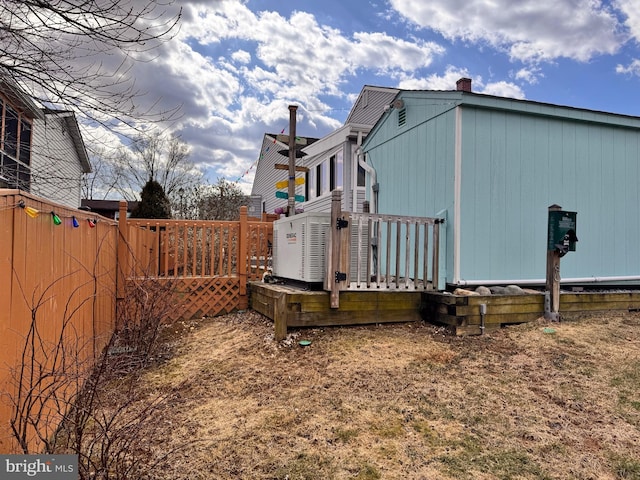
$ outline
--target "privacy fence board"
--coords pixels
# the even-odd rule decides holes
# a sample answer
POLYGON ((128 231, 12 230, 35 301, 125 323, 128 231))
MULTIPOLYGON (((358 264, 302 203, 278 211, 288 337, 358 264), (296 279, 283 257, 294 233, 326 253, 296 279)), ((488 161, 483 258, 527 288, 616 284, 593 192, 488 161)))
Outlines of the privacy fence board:
POLYGON ((79 351, 77 362, 88 365, 102 350, 114 327, 116 304, 115 299, 117 224, 101 217, 92 228, 87 220, 95 221, 96 216, 87 212, 71 209, 16 190, 0 190, 0 387, 3 394, 0 400, 0 451, 7 452, 13 448, 9 427, 11 415, 11 398, 15 398, 15 373, 22 363, 22 350, 34 317, 42 343, 53 346, 58 340, 63 322, 67 321, 79 351), (40 213, 32 218, 21 205, 35 209, 40 213), (51 212, 55 212, 61 221, 60 226, 54 223, 51 212), (78 226, 73 225, 74 216, 78 226))

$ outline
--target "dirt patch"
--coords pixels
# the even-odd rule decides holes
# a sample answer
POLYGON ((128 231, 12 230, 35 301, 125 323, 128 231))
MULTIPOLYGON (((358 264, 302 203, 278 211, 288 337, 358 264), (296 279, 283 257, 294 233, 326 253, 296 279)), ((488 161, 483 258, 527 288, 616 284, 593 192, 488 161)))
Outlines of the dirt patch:
POLYGON ((510 327, 479 337, 454 338, 438 327, 422 323, 357 327, 294 330, 285 342, 274 342, 272 322, 251 311, 195 322, 175 329, 173 357, 148 371, 143 378, 150 395, 179 388, 178 395, 156 421, 164 433, 149 440, 158 456, 176 449, 153 478, 208 479, 640 479, 640 315, 634 313, 583 316, 556 325, 539 322, 510 327), (301 339, 312 343, 301 347, 301 339))

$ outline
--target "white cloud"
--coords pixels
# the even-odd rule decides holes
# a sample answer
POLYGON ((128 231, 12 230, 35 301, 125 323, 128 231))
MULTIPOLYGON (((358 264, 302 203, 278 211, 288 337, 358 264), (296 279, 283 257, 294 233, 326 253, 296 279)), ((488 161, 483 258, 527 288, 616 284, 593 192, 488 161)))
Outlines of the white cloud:
POLYGON ((625 66, 619 63, 616 67, 616 73, 640 76, 640 59, 634 59, 632 62, 625 66))
POLYGON ((504 81, 495 82, 486 84, 480 93, 497 96, 511 98, 520 99, 524 99, 525 95, 521 88, 515 84, 504 81))
POLYGON ((246 64, 250 63, 251 59, 251 54, 248 52, 243 50, 240 50, 236 51, 231 54, 231 58, 235 61, 242 64, 246 64))
POLYGON ((237 0, 226 0, 219 2, 187 4, 178 41, 165 45, 155 61, 138 68, 149 85, 164 93, 166 101, 182 99, 183 118, 174 127, 192 147, 194 160, 230 177, 242 174, 257 156, 262 135, 269 131, 279 131, 288 125, 288 104, 298 104, 299 130, 308 135, 321 137, 339 126, 339 122, 324 113, 332 109, 326 101, 332 97, 346 102, 348 96, 343 90, 346 81, 364 69, 383 75, 409 76, 416 70, 430 65, 434 58, 443 54, 445 49, 434 43, 421 40, 409 41, 378 32, 358 32, 347 36, 338 29, 320 24, 311 13, 293 12, 289 18, 273 11, 251 12, 245 3, 237 0))
POLYGON ((544 75, 539 68, 522 68, 516 72, 514 76, 516 80, 524 81, 530 84, 538 84, 539 78, 544 77, 544 75))
MULTIPOLYGON (((433 0, 429 2, 416 2, 412 0, 391 0, 391 4, 398 12, 417 25, 438 31, 448 39, 458 39, 478 43, 486 43, 509 52, 512 59, 529 62, 550 61, 560 57, 566 57, 585 62, 598 54, 614 54, 626 39, 620 32, 621 28, 614 13, 598 1, 590 0, 521 0, 517 2, 510 0, 433 0)), ((621 3, 630 4, 633 0, 620 0, 621 3)))
POLYGON ((461 78, 471 78, 471 76, 467 69, 454 67, 455 66, 447 66, 444 75, 433 74, 423 78, 408 77, 399 82, 398 88, 410 90, 456 90, 456 82, 461 78))
POLYGON ((623 13, 627 17, 625 23, 631 34, 637 41, 640 41, 640 3, 636 0, 618 0, 614 3, 623 13))

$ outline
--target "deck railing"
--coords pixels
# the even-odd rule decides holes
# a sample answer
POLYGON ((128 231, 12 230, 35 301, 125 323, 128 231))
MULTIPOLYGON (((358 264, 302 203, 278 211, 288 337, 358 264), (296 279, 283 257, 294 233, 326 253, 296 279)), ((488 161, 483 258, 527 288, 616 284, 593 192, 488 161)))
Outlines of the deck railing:
POLYGON ((341 191, 334 191, 332 199, 331 224, 327 254, 327 273, 325 277, 325 289, 331 292, 331 303, 334 308, 339 307, 338 292, 342 290, 403 290, 410 291, 421 290, 430 291, 439 289, 440 226, 445 219, 368 213, 341 212, 341 191))

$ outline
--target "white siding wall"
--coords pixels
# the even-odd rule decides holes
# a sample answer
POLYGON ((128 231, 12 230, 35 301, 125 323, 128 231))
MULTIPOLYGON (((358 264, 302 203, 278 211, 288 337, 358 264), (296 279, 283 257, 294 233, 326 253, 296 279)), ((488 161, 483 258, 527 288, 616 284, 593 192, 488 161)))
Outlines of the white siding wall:
POLYGON ((80 207, 82 169, 77 152, 70 134, 67 130, 64 118, 55 116, 47 115, 45 120, 35 120, 33 126, 32 165, 32 177, 31 192, 35 194, 72 208, 80 207))
MULTIPOLYGON (((279 142, 274 143, 272 136, 264 135, 259 161, 257 166, 251 193, 253 195, 261 195, 265 213, 273 214, 275 209, 281 207, 286 209, 287 205, 287 199, 276 198, 275 193, 277 190, 275 186, 276 182, 282 181, 288 179, 288 171, 275 169, 275 164, 288 164, 288 158, 278 153, 279 150, 287 149, 289 147, 279 142)), ((304 185, 296 187, 296 195, 304 195, 304 185)), ((295 177, 302 177, 305 173, 297 172, 295 177)))

